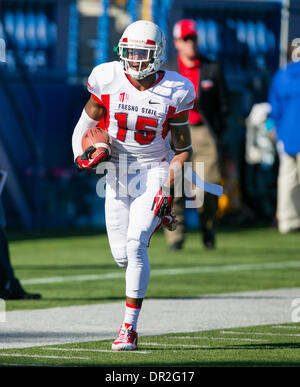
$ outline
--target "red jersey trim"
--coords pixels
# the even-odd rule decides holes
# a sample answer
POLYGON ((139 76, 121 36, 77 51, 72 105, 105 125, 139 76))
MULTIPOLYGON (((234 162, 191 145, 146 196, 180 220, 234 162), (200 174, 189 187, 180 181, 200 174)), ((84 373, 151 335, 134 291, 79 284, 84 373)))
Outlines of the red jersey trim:
POLYGON ((106 112, 103 118, 98 122, 97 126, 107 131, 110 123, 110 108, 109 110, 110 97, 107 93, 107 95, 102 95, 100 100, 95 94, 91 94, 94 100, 100 105, 106 109, 106 112))
POLYGON ((170 126, 168 120, 171 118, 177 118, 182 116, 187 113, 189 113, 190 109, 182 111, 176 114, 175 115, 176 108, 172 106, 169 106, 168 112, 166 116, 166 118, 162 126, 163 129, 161 134, 163 139, 165 139, 170 129, 170 126))
POLYGON ((188 105, 192 105, 192 109, 193 108, 197 99, 197 97, 195 97, 193 101, 190 101, 192 102, 188 105))
POLYGON ((92 96, 95 101, 102 106, 105 107, 105 106, 101 99, 98 98, 95 94, 91 93, 92 96))
POLYGON ((163 139, 165 139, 170 129, 170 127, 168 123, 169 118, 175 117, 174 116, 176 109, 175 107, 171 106, 169 106, 167 115, 166 116, 164 123, 162 125, 163 130, 162 130, 161 134, 163 139))
POLYGON ((168 118, 175 118, 180 117, 185 114, 189 112, 191 110, 189 109, 185 110, 184 110, 176 114, 172 115, 173 116, 168 118))
POLYGON ((110 95, 108 94, 101 96, 103 103, 106 109, 106 113, 104 117, 105 126, 104 130, 105 129, 107 132, 110 124, 110 95))

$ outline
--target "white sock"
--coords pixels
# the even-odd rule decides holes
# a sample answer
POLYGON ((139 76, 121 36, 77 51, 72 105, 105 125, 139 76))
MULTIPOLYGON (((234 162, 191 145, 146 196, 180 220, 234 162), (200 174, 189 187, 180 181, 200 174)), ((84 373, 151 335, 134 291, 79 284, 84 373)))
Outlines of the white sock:
POLYGON ((141 308, 141 306, 133 305, 126 303, 125 312, 124 323, 126 323, 132 325, 134 330, 136 331, 137 323, 139 315, 141 308))

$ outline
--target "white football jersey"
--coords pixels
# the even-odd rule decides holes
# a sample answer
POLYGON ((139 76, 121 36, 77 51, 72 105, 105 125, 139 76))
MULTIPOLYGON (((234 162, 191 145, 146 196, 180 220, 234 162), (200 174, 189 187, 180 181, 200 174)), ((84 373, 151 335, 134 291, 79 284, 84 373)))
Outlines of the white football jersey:
POLYGON ((128 162, 138 161, 143 164, 168 160, 168 154, 170 149, 167 135, 169 130, 168 119, 179 116, 193 107, 195 96, 194 86, 190 81, 176 72, 162 70, 157 72, 157 80, 151 88, 140 92, 132 83, 124 71, 121 63, 115 61, 96 66, 92 71, 88 80, 88 89, 95 100, 106 108, 105 119, 98 125, 106 128, 112 139, 112 162, 118 162, 120 153, 126 153, 128 162))

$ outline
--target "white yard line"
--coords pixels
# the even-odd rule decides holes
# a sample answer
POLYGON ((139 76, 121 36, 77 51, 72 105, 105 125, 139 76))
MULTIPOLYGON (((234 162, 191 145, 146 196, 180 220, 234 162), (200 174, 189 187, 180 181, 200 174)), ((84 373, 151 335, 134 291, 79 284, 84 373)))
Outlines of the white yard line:
POLYGON ((247 335, 272 336, 287 336, 296 337, 300 337, 300 334, 287 334, 275 333, 267 332, 263 333, 257 332, 244 332, 226 331, 221 331, 222 334, 230 334, 243 335, 247 335))
MULTIPOLYGON (((87 360, 90 358, 88 357, 81 357, 59 356, 55 356, 51 355, 47 356, 43 355, 35 355, 16 353, 0 353, 0 356, 5 357, 13 357, 32 358, 36 358, 61 359, 72 359, 83 360, 87 360)), ((1 366, 1 362, 0 364, 1 366)))
POLYGON ((172 338, 181 339, 194 339, 199 340, 203 339, 204 340, 225 340, 229 341, 230 340, 242 341, 259 342, 266 341, 268 340, 260 339, 241 338, 230 338, 214 337, 210 337, 186 336, 172 336, 172 338))
POLYGON ((62 348, 54 347, 50 347, 48 348, 43 348, 43 350, 63 351, 67 351, 65 352, 71 351, 82 352, 86 352, 113 353, 121 353, 140 354, 148 354, 152 352, 148 351, 117 351, 101 349, 97 349, 79 348, 62 348))
POLYGON ((272 326, 271 328, 282 329, 300 329, 300 326, 294 326, 288 325, 290 326, 278 325, 274 325, 276 326, 272 326))
POLYGON ((35 364, 23 363, 2 363, 1 361, 0 366, 11 366, 16 367, 14 366, 31 367, 69 367, 80 367, 76 365, 67 366, 67 365, 62 366, 56 365, 35 364))
POLYGON ((152 346, 156 346, 173 347, 184 347, 201 348, 209 348, 209 346, 194 345, 188 344, 180 344, 182 343, 176 344, 169 344, 159 343, 153 342, 155 343, 149 342, 141 342, 140 344, 141 346, 145 345, 152 346))
MULTIPOLYGON (((184 268, 164 269, 155 269, 151 270, 151 276, 177 275, 188 274, 194 274, 224 272, 244 271, 255 270, 268 270, 272 269, 295 268, 300 267, 300 261, 284 261, 280 262, 270 262, 254 264, 225 265, 207 266, 200 266, 184 268)), ((111 279, 124 278, 124 271, 115 272, 100 274, 92 274, 73 276, 66 276, 42 278, 25 279, 21 281, 23 285, 45 284, 52 283, 82 281, 107 280, 111 279)))
POLYGON ((100 274, 95 275, 93 274, 74 276, 49 277, 47 278, 38 278, 23 280, 21 281, 23 285, 26 285, 54 283, 66 282, 83 281, 104 280, 110 279, 114 279, 123 278, 125 274, 123 273, 125 272, 116 272, 112 273, 100 274))

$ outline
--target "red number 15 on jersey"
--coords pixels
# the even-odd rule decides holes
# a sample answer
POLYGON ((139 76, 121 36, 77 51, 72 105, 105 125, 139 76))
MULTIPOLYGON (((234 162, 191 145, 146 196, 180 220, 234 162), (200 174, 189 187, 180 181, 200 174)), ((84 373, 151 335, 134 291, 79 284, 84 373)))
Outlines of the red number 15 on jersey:
MULTIPOLYGON (((146 117, 138 116, 136 124, 135 139, 138 143, 142 145, 149 144, 153 141, 156 135, 156 131, 150 128, 157 128, 158 120, 156 119, 146 117)), ((117 139, 124 142, 126 137, 127 129, 128 131, 127 124, 127 113, 115 113, 115 117, 118 122, 119 129, 117 135, 117 139)))

